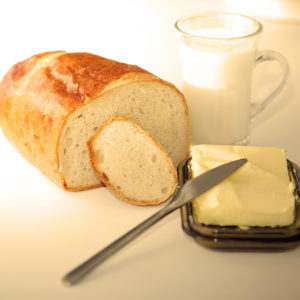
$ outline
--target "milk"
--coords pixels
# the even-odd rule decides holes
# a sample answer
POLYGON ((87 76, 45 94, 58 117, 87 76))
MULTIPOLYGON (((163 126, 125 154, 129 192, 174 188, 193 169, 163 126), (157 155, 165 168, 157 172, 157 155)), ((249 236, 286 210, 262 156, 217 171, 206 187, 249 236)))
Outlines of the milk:
POLYGON ((249 112, 250 108, 246 90, 246 88, 234 89, 225 88, 221 89, 215 89, 203 88, 184 82, 183 89, 190 110, 191 120, 192 144, 227 144, 242 143, 243 139, 247 139, 249 128, 249 112))
MULTIPOLYGON (((255 48, 248 40, 236 42, 232 39, 223 42, 218 39, 218 46, 214 45, 214 39, 197 44, 183 43, 179 45, 182 61, 183 83, 183 92, 187 100, 191 116, 192 144, 201 144, 205 143, 214 144, 224 144, 243 143, 248 138, 250 114, 250 91, 252 70, 254 64, 255 48)), ((201 36, 208 36, 212 38, 227 37, 231 38, 241 36, 242 32, 227 30, 220 28, 214 28, 210 29, 202 29, 191 33, 201 36)))

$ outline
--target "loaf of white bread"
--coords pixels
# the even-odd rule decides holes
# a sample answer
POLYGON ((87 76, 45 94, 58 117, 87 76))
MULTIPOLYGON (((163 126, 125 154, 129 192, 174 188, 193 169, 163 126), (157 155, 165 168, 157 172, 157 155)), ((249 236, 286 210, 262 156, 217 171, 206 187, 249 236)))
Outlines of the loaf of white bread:
POLYGON ((174 86, 137 66, 121 63, 88 53, 68 53, 61 51, 38 54, 16 64, 9 70, 0 83, 0 125, 5 136, 24 156, 41 170, 48 177, 65 189, 70 190, 83 190, 103 185, 99 177, 91 165, 87 143, 111 117, 126 116, 139 124, 152 135, 165 150, 175 166, 188 155, 190 138, 189 127, 189 113, 184 97, 174 86))
POLYGON ((138 124, 123 116, 117 118, 113 118, 104 124, 93 138, 88 143, 92 165, 104 184, 111 189, 114 194, 119 198, 134 204, 143 205, 152 205, 161 203, 168 199, 174 192, 177 186, 177 174, 172 162, 165 150, 154 138, 151 134, 146 131, 138 124))

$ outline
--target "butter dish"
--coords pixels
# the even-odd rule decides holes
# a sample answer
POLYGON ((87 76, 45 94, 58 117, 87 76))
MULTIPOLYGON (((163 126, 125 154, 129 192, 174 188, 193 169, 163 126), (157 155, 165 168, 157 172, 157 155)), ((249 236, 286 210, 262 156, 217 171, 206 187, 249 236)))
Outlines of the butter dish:
MULTIPOLYGON (((255 226, 247 227, 229 226, 207 225, 198 222, 193 211, 193 205, 190 203, 181 208, 181 212, 182 228, 186 233, 194 238, 196 242, 203 246, 213 249, 221 250, 240 251, 278 251, 287 250, 295 247, 300 244, 300 217, 299 208, 300 186, 299 182, 300 174, 300 168, 293 162, 287 160, 287 164, 289 176, 295 187, 294 193, 295 199, 295 216, 294 221, 291 225, 282 227, 259 227, 255 226)), ((190 159, 184 163, 179 165, 177 170, 178 174, 179 184, 181 185, 191 178, 191 174, 190 159)))

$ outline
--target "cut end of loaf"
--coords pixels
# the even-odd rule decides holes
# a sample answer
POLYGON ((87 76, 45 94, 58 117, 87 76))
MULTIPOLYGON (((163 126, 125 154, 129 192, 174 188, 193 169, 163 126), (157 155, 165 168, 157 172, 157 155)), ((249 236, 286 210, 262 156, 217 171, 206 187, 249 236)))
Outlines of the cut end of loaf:
POLYGON ((78 108, 71 114, 66 121, 61 135, 59 147, 59 168, 65 182, 66 189, 73 190, 82 190, 101 185, 101 181, 92 167, 90 162, 90 158, 87 143, 110 118, 124 115, 137 122, 153 135, 166 151, 176 167, 180 161, 186 158, 188 152, 189 142, 189 134, 188 113, 187 108, 181 94, 173 87, 166 84, 158 80, 134 82, 119 86, 108 91, 85 105, 78 108))
POLYGON ((177 178, 176 171, 171 161, 166 152, 157 142, 150 133, 146 131, 138 124, 125 117, 113 118, 104 125, 99 131, 97 135, 93 137, 89 143, 89 147, 91 159, 94 168, 101 179, 113 192, 118 197, 129 202, 140 205, 154 205, 166 201, 175 191, 177 184, 177 178))

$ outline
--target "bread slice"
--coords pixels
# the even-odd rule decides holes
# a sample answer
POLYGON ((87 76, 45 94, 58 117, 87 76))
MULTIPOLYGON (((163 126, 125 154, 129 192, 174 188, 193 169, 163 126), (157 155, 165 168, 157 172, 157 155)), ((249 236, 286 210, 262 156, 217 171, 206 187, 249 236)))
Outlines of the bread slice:
POLYGON ((84 190, 94 187, 101 186, 101 181, 91 166, 88 149, 87 142, 107 120, 115 116, 124 115, 137 122, 153 135, 158 142, 165 148, 175 167, 182 160, 187 157, 190 143, 189 115, 187 106, 183 95, 174 86, 137 66, 125 64, 88 53, 68 53, 61 51, 39 54, 14 65, 3 78, 0 84, 0 125, 5 135, 24 156, 55 182, 67 190, 84 190))
POLYGON ((139 125, 128 118, 122 116, 117 118, 113 118, 103 125, 95 136, 88 142, 91 161, 92 165, 104 184, 109 187, 116 196, 126 201, 140 205, 152 205, 160 203, 168 199, 175 191, 177 184, 177 173, 167 153, 164 149, 154 138, 151 134, 146 131, 139 125))

